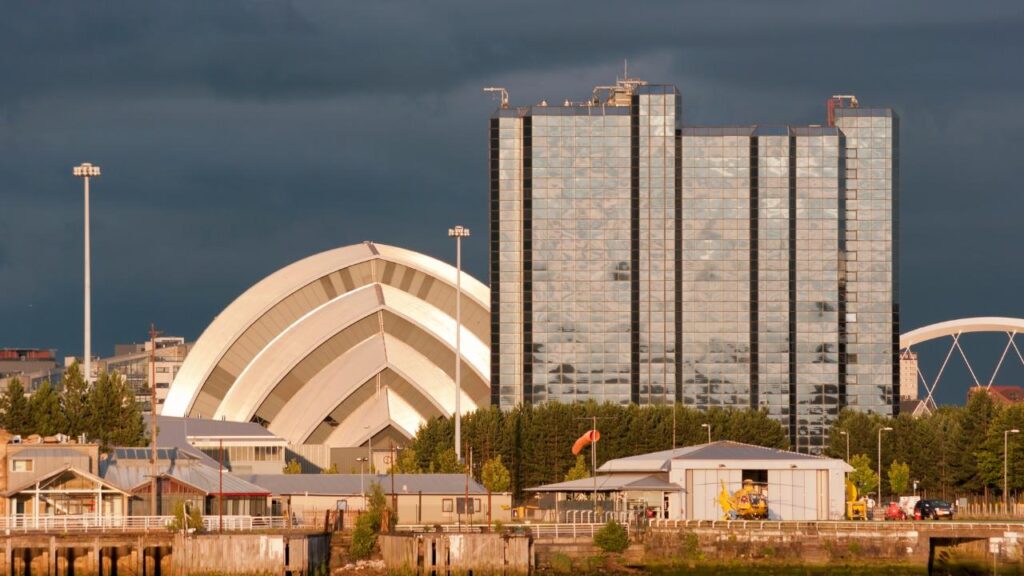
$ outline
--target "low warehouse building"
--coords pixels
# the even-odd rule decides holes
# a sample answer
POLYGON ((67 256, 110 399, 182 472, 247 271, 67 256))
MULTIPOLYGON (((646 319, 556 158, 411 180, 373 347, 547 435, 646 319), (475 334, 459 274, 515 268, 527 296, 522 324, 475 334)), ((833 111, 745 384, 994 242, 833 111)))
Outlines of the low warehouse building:
MULTIPOLYGON (((268 490, 272 495, 272 508, 275 515, 289 511, 293 521, 312 523, 323 518, 326 511, 364 511, 373 484, 378 484, 391 501, 393 485, 399 524, 451 524, 460 522, 486 523, 488 515, 488 497, 486 488, 470 478, 468 485, 469 504, 466 508, 466 476, 459 474, 395 474, 392 481, 392 476, 384 474, 270 474, 264 475, 241 475, 246 480, 268 490)), ((511 494, 494 492, 491 496, 492 520, 506 522, 510 519, 511 494)))
POLYGON ((723 508, 720 497, 723 489, 733 496, 747 484, 767 500, 766 515, 769 520, 842 520, 845 510, 845 474, 853 469, 842 460, 726 441, 710 443, 610 460, 599 467, 596 488, 592 479, 554 484, 528 489, 538 493, 555 493, 553 515, 563 522, 591 517, 582 512, 596 508, 588 501, 597 490, 599 518, 625 516, 642 512, 649 517, 695 520, 717 520, 730 516, 723 508))

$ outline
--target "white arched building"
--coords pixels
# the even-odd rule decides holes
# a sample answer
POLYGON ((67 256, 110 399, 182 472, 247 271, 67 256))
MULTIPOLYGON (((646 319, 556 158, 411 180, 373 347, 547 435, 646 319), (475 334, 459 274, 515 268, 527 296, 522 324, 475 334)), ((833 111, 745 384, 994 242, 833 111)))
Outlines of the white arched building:
MULTIPOLYGON (((372 437, 374 444, 405 443, 428 417, 454 413, 456 269, 442 262, 417 252, 366 242, 313 255, 286 267, 263 279, 232 302, 207 328, 189 354, 170 389, 161 414, 257 422, 291 443, 347 447, 363 445, 372 437)), ((462 413, 489 405, 489 291, 482 283, 462 273, 462 413)))

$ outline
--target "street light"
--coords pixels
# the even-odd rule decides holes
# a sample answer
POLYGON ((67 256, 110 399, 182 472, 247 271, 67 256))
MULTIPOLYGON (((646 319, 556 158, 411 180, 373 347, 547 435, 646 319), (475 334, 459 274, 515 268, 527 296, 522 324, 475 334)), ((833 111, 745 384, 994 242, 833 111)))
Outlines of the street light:
POLYGON ((878 500, 877 505, 882 506, 882 471, 881 448, 881 437, 883 431, 892 431, 893 427, 883 427, 878 429, 878 500))
POLYGON ((711 430, 711 425, 708 423, 704 423, 700 426, 707 429, 708 440, 708 444, 712 443, 711 430))
POLYGON ((1003 481, 1004 489, 1003 493, 1004 507, 1004 513, 1008 513, 1008 457, 1007 459, 1008 451, 1008 434, 1016 434, 1021 431, 1018 429, 1004 430, 1004 483, 1003 481))
POLYGON ((87 162, 73 168, 73 176, 83 178, 84 188, 84 344, 84 378, 87 383, 91 381, 91 277, 90 254, 90 215, 89 186, 90 178, 101 176, 101 168, 87 162))
POLYGON ((366 497, 364 485, 364 464, 369 460, 364 457, 360 457, 355 460, 360 463, 360 485, 361 495, 363 502, 363 509, 366 510, 366 497))
POLYGON ((456 353, 455 376, 455 450, 458 461, 462 462, 461 451, 461 326, 461 244, 462 238, 470 236, 470 230, 460 225, 448 229, 448 236, 456 238, 456 353))
POLYGON ((844 430, 839 433, 844 436, 845 436, 846 440, 846 462, 849 463, 850 456, 849 455, 850 447, 849 449, 850 443, 849 445, 850 440, 848 432, 844 430))

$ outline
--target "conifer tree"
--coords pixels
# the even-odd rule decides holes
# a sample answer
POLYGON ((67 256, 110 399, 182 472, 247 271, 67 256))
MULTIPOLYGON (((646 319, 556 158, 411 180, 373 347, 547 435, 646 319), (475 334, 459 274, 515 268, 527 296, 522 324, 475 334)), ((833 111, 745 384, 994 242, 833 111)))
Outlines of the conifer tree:
POLYGON ((10 381, 7 389, 0 396, 0 423, 9 433, 25 435, 33 433, 29 403, 25 396, 25 390, 19 379, 15 378, 10 381))
POLYGON ((44 436, 50 436, 64 432, 65 427, 60 402, 60 398, 50 382, 43 382, 29 400, 29 408, 31 416, 32 428, 33 432, 44 436))
POLYGON ((62 378, 60 400, 61 409, 63 416, 62 420, 65 427, 64 432, 73 438, 89 431, 88 385, 83 376, 79 364, 75 362, 65 370, 62 378))

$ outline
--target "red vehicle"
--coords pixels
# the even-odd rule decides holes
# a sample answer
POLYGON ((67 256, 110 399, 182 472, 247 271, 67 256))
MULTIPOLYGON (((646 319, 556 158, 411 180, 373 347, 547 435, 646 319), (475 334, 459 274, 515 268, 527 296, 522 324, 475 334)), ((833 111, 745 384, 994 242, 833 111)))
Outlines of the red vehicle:
POLYGON ((907 515, 897 502, 890 502, 884 512, 884 519, 887 520, 902 521, 907 519, 907 515))

